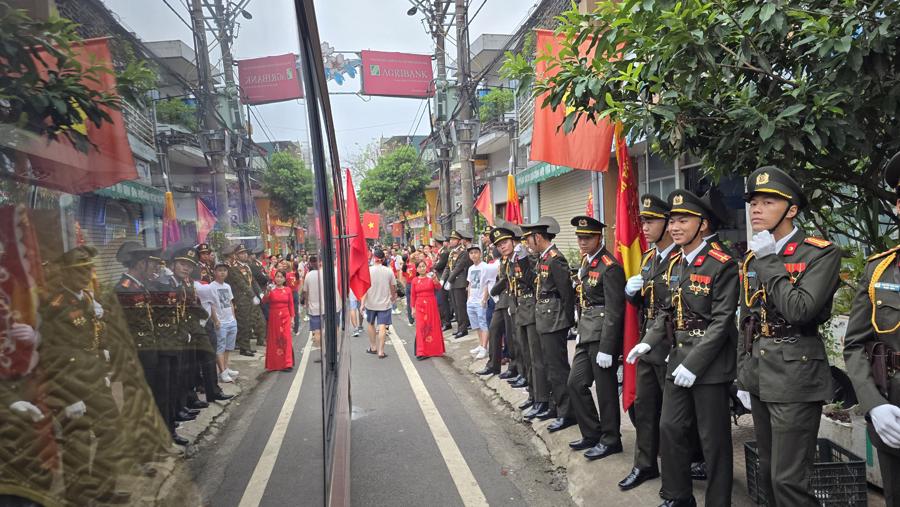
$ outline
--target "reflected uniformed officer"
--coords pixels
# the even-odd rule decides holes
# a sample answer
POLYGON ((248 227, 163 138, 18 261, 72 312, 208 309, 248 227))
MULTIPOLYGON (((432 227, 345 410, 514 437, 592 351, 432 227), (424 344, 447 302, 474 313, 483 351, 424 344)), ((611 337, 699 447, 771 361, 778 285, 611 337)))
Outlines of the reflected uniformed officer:
MULTIPOLYGON (((433 238, 438 247, 436 263, 434 263, 433 270, 438 280, 443 280, 444 271, 447 267, 449 260, 449 254, 450 250, 447 244, 447 238, 437 232, 433 238)), ((451 323, 453 316, 453 308, 451 304, 449 292, 442 287, 439 289, 437 300, 442 323, 442 330, 446 331, 452 328, 451 323)))
POLYGON ((585 457, 591 461, 622 452, 617 372, 618 358, 621 354, 625 305, 625 270, 606 249, 603 240, 604 223, 589 216, 576 216, 571 220, 583 259, 577 275, 576 295, 580 314, 578 325, 578 341, 568 380, 568 389, 574 414, 583 438, 569 443, 573 450, 587 450, 585 457), (595 407, 590 385, 595 383, 599 412, 595 407))
POLYGON ((199 277, 199 281, 204 284, 208 284, 215 280, 215 261, 213 252, 209 244, 205 243, 199 243, 196 248, 198 259, 199 277))
MULTIPOLYGON (((867 425, 869 437, 878 454, 886 505, 895 507, 900 505, 900 375, 895 374, 900 368, 900 245, 869 258, 852 306, 845 339, 844 354, 845 362, 862 410, 867 414, 867 425)), ((888 162, 885 171, 885 181, 896 193, 895 207, 900 213, 900 152, 888 162)))
POLYGON ((447 267, 444 273, 443 284, 444 289, 450 291, 451 299, 457 319, 457 331, 453 336, 459 338, 465 336, 468 332, 470 326, 466 309, 467 289, 467 274, 472 262, 467 253, 467 244, 472 238, 466 234, 453 229, 450 238, 451 249, 447 267))
POLYGON ((253 288, 252 276, 248 268, 237 259, 238 252, 245 252, 246 248, 241 244, 235 244, 223 252, 226 258, 226 263, 229 267, 228 274, 225 281, 231 286, 234 297, 235 315, 238 327, 236 343, 242 356, 255 356, 251 342, 254 332, 253 328, 256 323, 256 319, 253 314, 258 311, 260 300, 253 288))
POLYGON ((252 257, 249 258, 247 262, 251 270, 254 280, 260 288, 266 287, 270 282, 268 275, 267 275, 265 267, 260 259, 260 257, 265 251, 264 247, 260 246, 251 251, 252 257))
POLYGON ((709 222, 709 232, 704 238, 710 245, 714 249, 722 251, 730 256, 734 257, 734 253, 726 246, 719 235, 718 230, 729 225, 731 220, 727 206, 726 206, 721 192, 717 187, 713 186, 700 198, 711 211, 711 216, 709 222))
POLYGON ((754 233, 748 245, 749 249, 741 268, 742 289, 740 325, 743 339, 738 380, 744 390, 749 391, 759 456, 760 490, 773 506, 812 506, 820 504, 808 488, 808 471, 814 461, 822 404, 832 396, 831 377, 823 339, 817 327, 830 319, 833 297, 838 287, 841 258, 840 250, 826 240, 807 236, 795 223, 797 215, 808 203, 799 184, 786 173, 774 167, 762 167, 748 177, 745 199, 749 204, 749 219, 754 233))
POLYGON ((540 339, 553 401, 555 405, 536 415, 537 420, 557 419, 547 427, 549 431, 555 432, 576 424, 567 389, 567 382, 570 370, 567 348, 567 337, 569 329, 574 325, 574 315, 575 295, 571 280, 568 261, 552 242, 560 229, 556 220, 551 217, 540 217, 538 221, 532 224, 522 225, 523 235, 532 251, 539 252, 536 268, 535 287, 537 300, 535 306, 535 323, 540 339))
POLYGON ((737 336, 735 322, 738 293, 738 266, 730 256, 713 248, 704 238, 708 233, 708 222, 712 212, 698 196, 686 190, 676 190, 669 195, 670 215, 669 230, 680 251, 669 259, 666 275, 669 296, 662 314, 654 320, 652 327, 628 355, 627 361, 632 364, 642 355, 660 347, 668 350, 667 376, 660 422, 663 494, 667 497, 664 506, 696 506, 692 491, 690 464, 693 449, 691 435, 697 427, 709 475, 705 497, 706 505, 730 505, 733 479, 729 388, 735 377, 737 336))
POLYGON ((266 324, 263 312, 261 306, 262 299, 265 293, 263 288, 267 286, 267 282, 260 285, 255 277, 250 263, 249 251, 242 244, 235 252, 236 265, 241 274, 247 281, 255 297, 253 306, 250 309, 249 313, 251 320, 251 330, 256 340, 256 344, 260 346, 265 346, 267 337, 266 324))

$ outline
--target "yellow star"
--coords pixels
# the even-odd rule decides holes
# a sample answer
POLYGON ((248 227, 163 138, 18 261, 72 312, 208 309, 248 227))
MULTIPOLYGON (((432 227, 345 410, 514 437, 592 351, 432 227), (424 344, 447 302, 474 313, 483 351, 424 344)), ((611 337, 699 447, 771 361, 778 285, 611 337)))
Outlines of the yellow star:
POLYGON ((374 223, 372 222, 370 222, 366 225, 371 229, 375 228, 374 227, 374 223))

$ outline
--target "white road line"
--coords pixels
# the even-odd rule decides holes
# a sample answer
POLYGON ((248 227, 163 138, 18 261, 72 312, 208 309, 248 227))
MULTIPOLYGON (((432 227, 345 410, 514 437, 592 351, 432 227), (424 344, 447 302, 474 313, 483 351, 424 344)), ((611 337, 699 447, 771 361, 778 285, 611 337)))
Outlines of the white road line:
POLYGON ((301 359, 296 373, 277 420, 240 501, 239 507, 255 507, 259 505, 276 462, 299 395, 309 360, 312 341, 311 336, 303 349, 301 359))
POLYGON ((393 329, 390 330, 391 341, 431 432, 453 480, 459 494, 465 506, 488 506, 488 502, 474 476, 436 407, 422 380, 412 362, 408 353, 401 343, 400 339, 393 329))

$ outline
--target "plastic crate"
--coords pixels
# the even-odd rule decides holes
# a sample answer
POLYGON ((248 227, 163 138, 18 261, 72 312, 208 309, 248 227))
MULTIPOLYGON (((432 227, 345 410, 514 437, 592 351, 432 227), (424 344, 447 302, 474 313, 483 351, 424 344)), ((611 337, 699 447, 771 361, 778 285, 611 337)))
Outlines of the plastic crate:
MULTIPOLYGON (((817 446, 815 460, 811 471, 809 485, 811 491, 823 506, 867 506, 866 461, 827 439, 817 439, 817 446)), ((744 443, 748 492, 751 499, 757 504, 768 505, 767 499, 760 491, 759 459, 756 442, 744 443)))

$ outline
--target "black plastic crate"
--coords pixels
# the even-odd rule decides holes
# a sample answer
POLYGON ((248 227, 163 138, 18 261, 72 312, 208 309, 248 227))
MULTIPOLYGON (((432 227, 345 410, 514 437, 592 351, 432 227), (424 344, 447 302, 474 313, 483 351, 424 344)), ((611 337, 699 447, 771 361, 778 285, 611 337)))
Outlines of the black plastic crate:
MULTIPOLYGON (((822 506, 867 506, 866 461, 827 439, 817 439, 816 457, 810 475, 810 489, 822 506)), ((748 493, 754 502, 761 505, 768 505, 767 498, 761 495, 759 484, 759 458, 755 440, 744 444, 748 493)))

